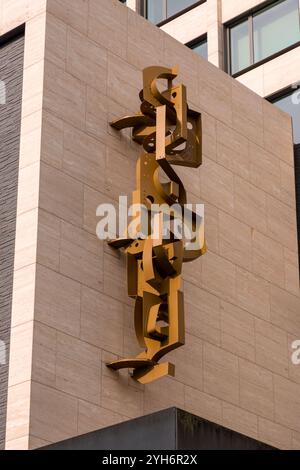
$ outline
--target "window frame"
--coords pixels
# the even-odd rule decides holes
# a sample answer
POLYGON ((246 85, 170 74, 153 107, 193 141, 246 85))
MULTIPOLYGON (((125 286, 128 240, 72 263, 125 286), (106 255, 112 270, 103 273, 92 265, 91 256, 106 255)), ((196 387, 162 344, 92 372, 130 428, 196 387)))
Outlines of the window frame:
POLYGON ((284 98, 291 94, 294 90, 294 93, 300 86, 300 82, 299 85, 297 83, 297 87, 294 88, 291 86, 286 87, 276 92, 266 96, 265 99, 271 103, 272 104, 274 104, 274 101, 278 101, 279 99, 284 98))
POLYGON ((294 156, 295 176, 296 198, 296 207, 297 217, 298 239, 298 245, 299 251, 298 249, 299 259, 299 278, 300 276, 300 183, 300 144, 295 144, 294 147, 294 156), (298 180, 299 177, 299 182, 298 180))
MULTIPOLYGON (((295 92, 300 90, 300 81, 295 84, 295 86, 291 85, 280 90, 265 97, 266 100, 275 106, 276 106, 276 101, 278 101, 289 96, 295 92)), ((300 143, 296 144, 294 141, 294 145, 300 146, 300 143)))
MULTIPOLYGON (((224 24, 225 32, 225 69, 234 79, 268 62, 300 46, 300 40, 283 49, 282 49, 259 61, 254 62, 254 37, 253 20, 254 16, 268 7, 276 4, 278 0, 267 0, 259 5, 243 13, 234 19, 224 24), (251 64, 247 67, 235 73, 232 73, 231 48, 231 29, 240 24, 247 21, 248 18, 249 43, 250 59, 251 64)), ((299 27, 300 25, 300 7, 298 1, 298 13, 299 27)))
MULTIPOLYGON (((193 50, 193 46, 194 46, 202 42, 206 41, 207 45, 208 43, 208 35, 209 34, 205 33, 188 42, 184 45, 186 46, 192 50, 193 50)), ((202 55, 201 57, 203 57, 202 55)))
MULTIPOLYGON (((160 27, 166 24, 182 15, 199 6, 207 2, 207 0, 195 0, 193 4, 181 10, 175 14, 169 17, 167 17, 167 2, 169 0, 162 0, 162 1, 164 5, 165 16, 166 16, 163 20, 156 24, 156 26, 160 27)), ((148 18, 148 1, 150 0, 141 0, 140 11, 141 9, 141 13, 147 20, 148 18)))
MULTIPOLYGON (((296 198, 296 204, 297 226, 298 237, 299 255, 299 277, 300 275, 300 192, 298 188, 298 181, 297 174, 300 178, 300 143, 294 143, 294 164, 295 176, 296 198), (299 151, 299 162, 297 166, 296 162, 296 155, 299 151)), ((277 101, 290 95, 298 89, 300 89, 300 81, 296 87, 290 86, 284 88, 278 91, 267 96, 265 99, 276 107, 276 101, 277 101)))

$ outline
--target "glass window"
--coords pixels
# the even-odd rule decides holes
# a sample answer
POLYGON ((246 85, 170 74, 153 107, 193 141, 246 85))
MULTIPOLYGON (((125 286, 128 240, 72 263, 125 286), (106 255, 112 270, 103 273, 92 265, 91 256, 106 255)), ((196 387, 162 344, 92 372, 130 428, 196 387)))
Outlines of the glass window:
POLYGON ((300 88, 292 91, 288 94, 284 96, 272 101, 278 107, 292 116, 293 121, 294 141, 295 144, 300 144, 300 88))
MULTIPOLYGON (((187 8, 197 2, 195 1, 197 0, 167 0, 167 17, 170 17, 185 9, 186 8, 187 8)), ((155 2, 158 0, 151 0, 155 2)))
POLYGON ((248 18, 246 21, 237 25, 231 28, 230 35, 231 59, 231 70, 232 74, 236 73, 241 70, 249 66, 251 62, 250 59, 250 51, 249 28, 249 23, 248 18))
POLYGON ((164 0, 148 0, 147 3, 147 18, 152 22, 156 24, 162 21, 166 18, 165 5, 165 4, 164 0))
POLYGON ((207 38, 203 39, 198 41, 200 42, 196 42, 187 47, 189 47, 195 51, 195 52, 201 56, 206 59, 208 59, 208 47, 207 38))
POLYGON ((195 0, 147 0, 146 4, 147 8, 147 18, 152 22, 156 24, 161 22, 187 8, 198 2, 195 0))
POLYGON ((280 1, 253 16, 254 51, 254 61, 257 62, 264 59, 269 56, 299 41, 300 37, 299 6, 299 0, 283 0, 285 1, 280 1))
POLYGON ((300 42, 299 0, 277 0, 270 5, 249 16, 242 22, 229 28, 230 61, 232 74, 236 74, 249 66, 259 62, 291 46, 300 42))

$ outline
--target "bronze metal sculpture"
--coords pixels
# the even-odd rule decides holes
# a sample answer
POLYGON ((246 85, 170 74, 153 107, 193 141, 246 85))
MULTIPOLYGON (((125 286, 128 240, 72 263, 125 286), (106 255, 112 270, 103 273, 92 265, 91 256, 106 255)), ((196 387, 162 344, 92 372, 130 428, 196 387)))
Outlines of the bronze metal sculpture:
MULTIPOLYGON (((139 382, 145 384, 166 375, 174 375, 174 364, 158 362, 166 354, 184 344, 185 339, 183 294, 181 290, 181 275, 183 263, 195 260, 205 253, 204 227, 202 223, 195 237, 189 245, 182 239, 177 239, 171 231, 167 239, 164 235, 164 207, 175 207, 171 218, 182 217, 187 200, 185 187, 171 165, 176 165, 197 168, 202 164, 202 141, 201 114, 188 109, 185 85, 172 85, 177 75, 177 70, 152 65, 143 71, 143 89, 140 94, 141 106, 138 114, 120 119, 111 123, 111 126, 118 130, 131 127, 133 140, 144 147, 137 164, 137 188, 133 195, 133 203, 143 205, 149 213, 153 214, 153 205, 158 205, 162 208, 154 213, 149 228, 150 234, 144 239, 127 235, 123 238, 108 242, 116 249, 124 249, 127 256, 128 284, 128 293, 135 301, 135 327, 139 345, 145 349, 138 357, 116 361, 106 365, 115 371, 124 368, 133 369, 132 377, 139 382), (167 80, 167 88, 160 92, 158 81, 167 80), (162 173, 168 181, 162 183, 162 173)), ((197 214, 190 211, 191 230, 197 228, 197 214)))

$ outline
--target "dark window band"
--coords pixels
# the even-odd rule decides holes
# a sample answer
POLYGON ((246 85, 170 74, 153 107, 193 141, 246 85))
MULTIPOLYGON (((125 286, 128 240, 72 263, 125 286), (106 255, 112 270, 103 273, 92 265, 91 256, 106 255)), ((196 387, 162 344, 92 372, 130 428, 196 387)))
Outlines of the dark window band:
POLYGON ((299 268, 300 266, 300 84, 295 84, 295 87, 290 87, 268 97, 267 100, 269 101, 282 110, 291 115, 293 123, 294 151, 295 173, 296 204, 297 212, 298 241, 299 251, 299 268))
POLYGON ((5 350, 6 362, 0 365, 0 449, 4 448, 6 425, 9 355, 13 285, 15 244, 18 179, 21 118, 24 45, 24 27, 13 31, 0 38, 0 79, 1 83, 0 118, 0 337, 3 357, 3 345, 5 350))

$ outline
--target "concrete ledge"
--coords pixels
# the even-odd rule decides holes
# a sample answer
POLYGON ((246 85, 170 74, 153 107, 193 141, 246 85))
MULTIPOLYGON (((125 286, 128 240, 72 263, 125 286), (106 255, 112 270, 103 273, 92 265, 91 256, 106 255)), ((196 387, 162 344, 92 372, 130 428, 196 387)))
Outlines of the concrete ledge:
POLYGON ((160 450, 271 450, 272 447, 250 438, 176 408, 169 409, 128 421, 77 437, 44 447, 40 450, 160 450))

